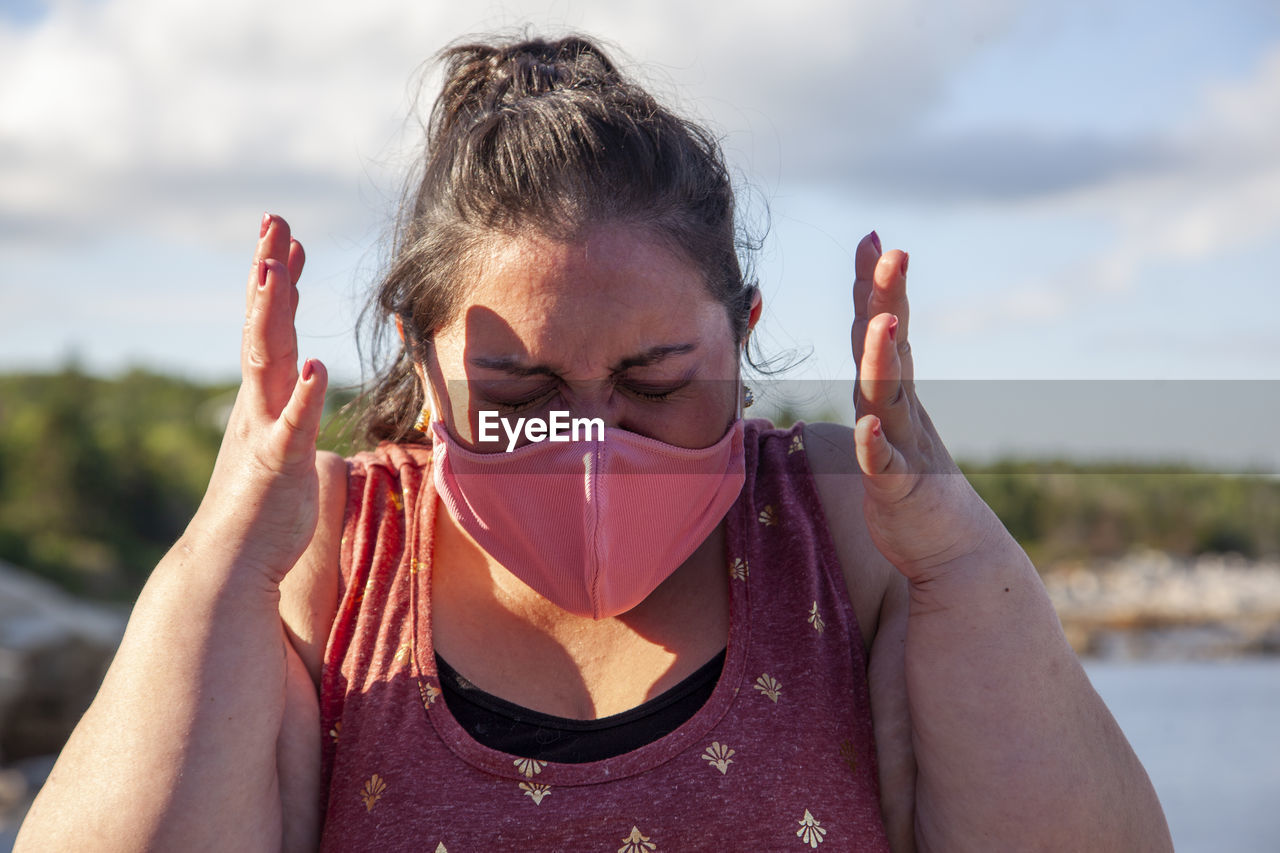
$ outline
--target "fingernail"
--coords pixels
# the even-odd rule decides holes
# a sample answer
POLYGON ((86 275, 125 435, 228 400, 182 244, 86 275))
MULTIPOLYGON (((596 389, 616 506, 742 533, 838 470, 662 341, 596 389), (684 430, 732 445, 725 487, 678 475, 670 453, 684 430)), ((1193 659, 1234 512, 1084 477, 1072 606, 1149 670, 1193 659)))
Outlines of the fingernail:
POLYGON ((905 277, 907 273, 909 260, 909 254, 904 252, 901 260, 900 269, 901 275, 905 277))
POLYGON ((871 428, 872 435, 878 437, 882 434, 881 422, 877 419, 871 428))
POLYGON ((313 372, 312 359, 307 359, 304 363, 301 372, 301 377, 303 382, 309 381, 313 372))
POLYGON ((881 241, 876 231, 874 229, 869 235, 878 254, 882 254, 883 253, 881 241))
POLYGON ((898 319, 895 315, 891 320, 889 325, 888 332, 891 341, 896 340, 896 334, 898 326, 898 319))
POLYGON ((268 259, 258 260, 259 288, 265 288, 267 281, 268 259))
POLYGON ((260 225, 260 231, 259 235, 260 239, 266 235, 271 223, 271 215, 264 212, 260 225))

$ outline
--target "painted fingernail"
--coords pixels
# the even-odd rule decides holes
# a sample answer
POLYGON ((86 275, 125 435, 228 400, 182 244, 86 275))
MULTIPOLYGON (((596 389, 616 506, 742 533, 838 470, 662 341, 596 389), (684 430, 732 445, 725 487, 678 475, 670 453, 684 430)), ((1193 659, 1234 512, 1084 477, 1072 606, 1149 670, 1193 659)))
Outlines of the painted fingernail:
POLYGON ((901 275, 905 277, 907 273, 908 269, 909 258, 909 254, 904 252, 901 260, 900 269, 901 275))
POLYGON ((874 229, 869 235, 877 253, 881 254, 883 253, 881 241, 876 231, 874 229))
POLYGON ((301 372, 301 377, 303 382, 309 381, 313 372, 313 365, 311 359, 307 359, 304 363, 301 372))
POLYGON ((896 340, 896 334, 898 327, 898 319, 896 316, 891 319, 888 330, 888 334, 891 341, 896 340))
POLYGON ((266 235, 271 223, 271 215, 264 212, 260 225, 260 231, 259 235, 260 239, 266 235))
POLYGON ((873 424, 871 428, 872 435, 878 437, 882 434, 881 422, 877 419, 873 424))
POLYGON ((258 284, 259 288, 265 288, 267 281, 268 263, 269 263, 268 259, 263 259, 258 261, 258 273, 259 279, 258 284))

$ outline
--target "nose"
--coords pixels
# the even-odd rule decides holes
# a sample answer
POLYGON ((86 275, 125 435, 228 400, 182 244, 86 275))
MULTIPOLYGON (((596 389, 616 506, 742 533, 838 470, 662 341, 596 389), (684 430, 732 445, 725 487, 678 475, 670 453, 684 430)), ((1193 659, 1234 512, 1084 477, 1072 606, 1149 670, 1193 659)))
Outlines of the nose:
POLYGON ((610 380, 605 379, 575 385, 563 391, 563 397, 572 418, 600 419, 608 427, 618 427, 623 414, 622 400, 610 380))

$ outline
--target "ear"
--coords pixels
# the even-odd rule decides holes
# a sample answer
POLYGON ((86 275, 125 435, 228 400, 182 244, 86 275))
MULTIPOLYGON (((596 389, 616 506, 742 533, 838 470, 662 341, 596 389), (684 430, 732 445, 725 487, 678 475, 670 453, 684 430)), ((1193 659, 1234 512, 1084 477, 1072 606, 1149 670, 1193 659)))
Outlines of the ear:
POLYGON ((748 321, 748 334, 752 331, 758 322, 762 313, 762 299, 761 292, 759 287, 754 287, 748 321))
MULTIPOLYGON (((407 343, 402 319, 398 313, 395 317, 395 323, 400 342, 407 347, 407 343)), ((425 376, 423 367, 421 363, 414 359, 414 370, 420 381, 425 384, 425 376)))

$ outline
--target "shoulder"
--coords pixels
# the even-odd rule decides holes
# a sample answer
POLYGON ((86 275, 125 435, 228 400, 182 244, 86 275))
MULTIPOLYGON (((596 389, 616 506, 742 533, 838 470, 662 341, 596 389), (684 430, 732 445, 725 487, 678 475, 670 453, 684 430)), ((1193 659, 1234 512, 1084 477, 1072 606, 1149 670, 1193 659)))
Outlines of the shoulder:
POLYGON ((371 484, 379 484, 385 481, 393 481, 428 474, 431 466, 433 449, 431 444, 418 442, 396 442, 384 441, 373 448, 359 452, 348 458, 334 457, 345 463, 349 481, 349 488, 357 491, 371 484))
POLYGON ((878 628, 881 609, 888 593, 904 583, 902 576, 880 553, 870 538, 863 513, 863 486, 862 473, 855 456, 853 429, 839 424, 819 422, 804 424, 804 449, 813 477, 815 487, 841 567, 849 594, 863 637, 864 649, 870 649, 878 628))
POLYGON ((312 678, 318 684, 325 646, 337 611, 340 547, 347 503, 349 462, 338 454, 318 450, 316 458, 316 470, 319 481, 319 512, 316 530, 307 549, 281 584, 280 614, 288 637, 312 678))
POLYGON ((342 541, 345 530, 350 524, 367 522, 363 514, 369 506, 403 508, 400 496, 408 477, 423 477, 430 468, 431 445, 384 442, 373 449, 357 453, 348 458, 327 451, 317 451, 316 470, 319 482, 319 512, 316 530, 308 547, 280 586, 280 613, 288 639, 314 681, 318 685, 325 652, 337 613, 342 586, 342 541))

